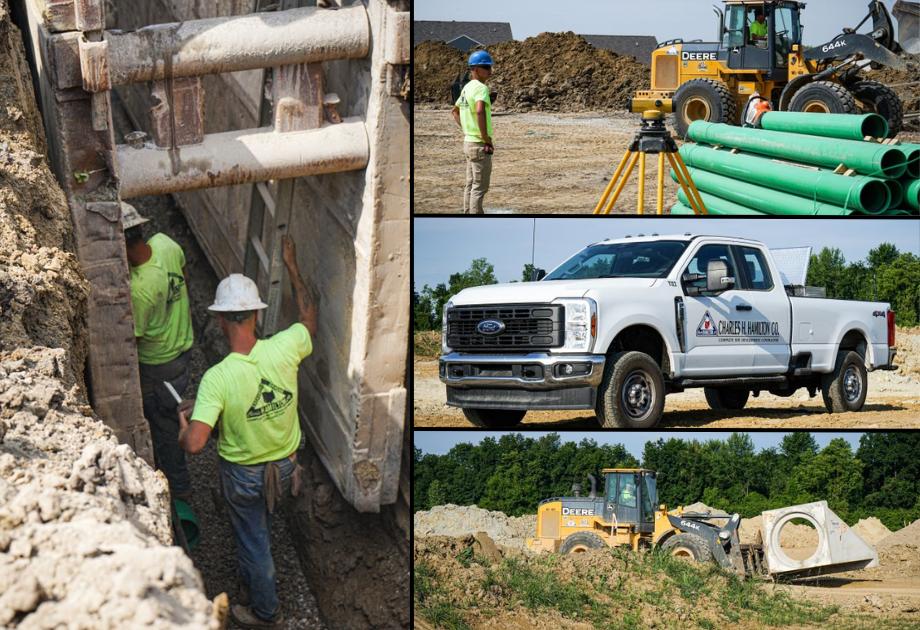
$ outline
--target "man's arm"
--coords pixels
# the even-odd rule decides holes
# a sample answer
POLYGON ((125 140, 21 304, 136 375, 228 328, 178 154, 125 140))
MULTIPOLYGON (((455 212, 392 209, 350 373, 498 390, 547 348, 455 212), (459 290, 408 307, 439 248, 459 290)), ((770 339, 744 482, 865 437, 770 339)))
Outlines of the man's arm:
POLYGON ((451 111, 451 115, 452 115, 456 123, 462 128, 460 116, 460 109, 456 104, 451 111))
POLYGON ((299 320, 308 330, 312 339, 317 328, 317 316, 314 304, 310 301, 303 281, 296 263, 296 254, 294 240, 289 236, 282 236, 282 256, 291 279, 294 294, 297 301, 299 312, 299 320))
POLYGON ((487 125, 485 101, 476 101, 477 122, 483 142, 489 145, 493 145, 491 137, 487 133, 488 126, 487 125))
POLYGON ((199 452, 204 448, 211 433, 211 427, 202 422, 196 421, 189 422, 187 418, 192 414, 194 406, 194 400, 186 400, 179 404, 178 410, 180 425, 179 443, 181 448, 187 452, 194 454, 199 452))

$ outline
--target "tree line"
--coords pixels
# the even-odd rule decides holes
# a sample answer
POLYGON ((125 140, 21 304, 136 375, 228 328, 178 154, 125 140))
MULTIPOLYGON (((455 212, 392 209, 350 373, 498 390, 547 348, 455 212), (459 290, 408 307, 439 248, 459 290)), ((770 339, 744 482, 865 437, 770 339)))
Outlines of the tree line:
POLYGON ((843 438, 835 438, 822 450, 809 432, 786 434, 779 446, 757 451, 749 434, 736 432, 726 440, 687 440, 671 438, 646 442, 640 462, 622 444, 601 444, 586 438, 577 443, 564 441, 555 433, 534 439, 515 432, 483 439, 480 444, 459 443, 444 455, 427 454, 414 448, 414 511, 444 504, 473 505, 515 516, 534 514, 541 499, 572 495, 571 484, 580 483, 586 495, 590 487, 588 473, 598 478, 598 493, 603 491, 602 469, 642 467, 658 471, 659 502, 673 508, 698 502, 749 518, 769 509, 823 500, 849 524, 873 515, 894 531, 920 517, 920 433, 864 433, 855 452, 843 438))
MULTIPOLYGON (((920 321, 920 258, 911 253, 901 253, 894 244, 883 243, 870 251, 866 259, 848 263, 839 249, 825 247, 817 254, 812 255, 807 281, 808 286, 826 286, 828 298, 890 302, 895 312, 898 326, 916 326, 920 321)), ((498 283, 493 266, 485 257, 473 260, 468 269, 451 275, 447 283, 439 283, 433 288, 425 284, 420 292, 413 286, 413 322, 415 331, 440 330, 443 305, 455 294, 466 288, 498 283)), ((534 266, 529 263, 524 265, 520 281, 529 282, 534 266)))

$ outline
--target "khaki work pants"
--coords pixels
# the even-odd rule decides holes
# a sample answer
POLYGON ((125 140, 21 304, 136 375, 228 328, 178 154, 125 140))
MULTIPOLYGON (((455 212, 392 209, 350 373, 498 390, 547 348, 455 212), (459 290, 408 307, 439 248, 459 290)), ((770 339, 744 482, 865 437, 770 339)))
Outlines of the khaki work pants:
POLYGON ((464 191, 464 214, 484 214, 483 207, 483 199, 489 188, 492 169, 492 155, 485 152, 486 145, 482 143, 473 143, 465 142, 464 149, 467 160, 467 170, 466 183, 464 191))

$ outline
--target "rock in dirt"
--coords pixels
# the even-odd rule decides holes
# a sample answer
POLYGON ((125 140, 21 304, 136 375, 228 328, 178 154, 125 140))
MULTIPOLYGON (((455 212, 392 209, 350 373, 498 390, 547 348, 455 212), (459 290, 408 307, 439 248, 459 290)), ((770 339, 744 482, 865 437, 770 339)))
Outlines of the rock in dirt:
MULTIPOLYGON (((574 112, 590 110, 625 110, 637 90, 648 89, 650 85, 650 68, 631 57, 622 56, 608 50, 596 48, 574 32, 546 33, 521 41, 508 41, 487 47, 496 65, 488 86, 497 96, 495 110, 521 111, 574 112)), ((419 101, 452 105, 448 86, 457 76, 467 71, 467 54, 442 42, 424 42, 415 47, 414 79, 416 86, 416 97, 419 101)))
POLYGON ((428 511, 421 511, 414 514, 414 533, 416 537, 435 536, 459 536, 483 532, 496 544, 519 548, 526 548, 526 538, 536 536, 536 515, 528 515, 520 517, 509 517, 501 512, 484 510, 476 506, 460 506, 450 504, 435 507, 428 511))

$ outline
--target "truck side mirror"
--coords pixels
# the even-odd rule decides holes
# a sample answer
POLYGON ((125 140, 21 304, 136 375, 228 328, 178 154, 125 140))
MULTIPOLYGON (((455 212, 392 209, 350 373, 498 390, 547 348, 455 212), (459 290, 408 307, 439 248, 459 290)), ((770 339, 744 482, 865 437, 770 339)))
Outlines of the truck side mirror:
POLYGON ((542 280, 546 275, 546 271, 543 269, 533 269, 531 276, 531 281, 534 282, 542 280))
POLYGON ((728 275, 728 264, 723 260, 709 260, 707 267, 707 292, 722 292, 734 288, 735 278, 728 275))

